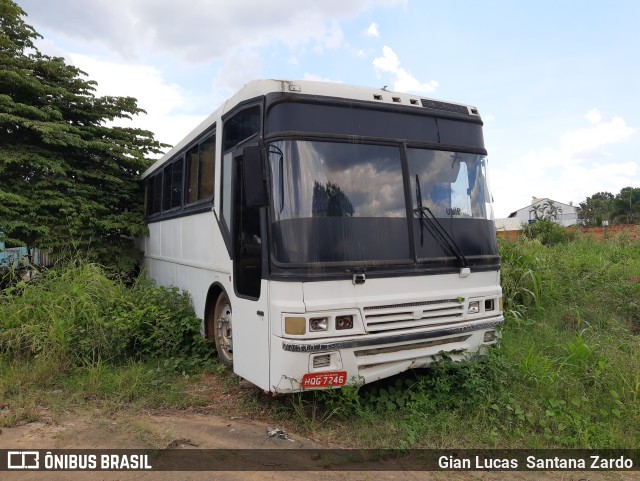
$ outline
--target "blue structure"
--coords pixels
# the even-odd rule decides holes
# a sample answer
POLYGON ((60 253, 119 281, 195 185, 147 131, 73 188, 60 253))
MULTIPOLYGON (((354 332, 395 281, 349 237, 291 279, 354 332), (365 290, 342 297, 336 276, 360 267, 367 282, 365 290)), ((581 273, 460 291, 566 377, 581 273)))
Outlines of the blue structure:
MULTIPOLYGON (((4 268, 13 266, 17 266, 20 261, 28 262, 29 258, 28 248, 23 246, 19 247, 6 248, 5 243, 0 240, 0 268, 4 268)), ((49 259, 47 253, 37 249, 33 249, 32 254, 31 263, 35 265, 40 265, 45 266, 49 265, 49 259)))
POLYGON ((26 247, 6 248, 4 242, 0 240, 0 267, 7 267, 12 265, 16 263, 21 259, 28 256, 28 252, 26 247))

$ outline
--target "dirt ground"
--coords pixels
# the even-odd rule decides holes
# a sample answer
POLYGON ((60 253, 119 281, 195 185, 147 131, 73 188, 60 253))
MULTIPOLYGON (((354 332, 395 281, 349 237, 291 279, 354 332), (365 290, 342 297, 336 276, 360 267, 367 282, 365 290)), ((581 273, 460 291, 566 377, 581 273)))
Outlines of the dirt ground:
MULTIPOLYGON (((46 411, 38 422, 3 429, 0 433, 0 449, 83 449, 104 448, 119 449, 165 448, 192 449, 196 448, 255 449, 308 449, 323 448, 318 443, 293 433, 286 433, 287 440, 269 434, 269 426, 261 422, 235 416, 226 416, 179 411, 158 411, 151 413, 131 413, 123 412, 105 417, 97 412, 48 416, 46 411)), ((94 481, 233 480, 341 480, 364 481, 374 480, 493 481, 502 480, 531 481, 540 479, 544 481, 615 481, 640 480, 640 472, 491 472, 487 471, 459 472, 353 471, 316 471, 276 472, 269 471, 185 472, 156 471, 102 472, 0 472, 0 481, 48 481, 61 480, 94 481)))

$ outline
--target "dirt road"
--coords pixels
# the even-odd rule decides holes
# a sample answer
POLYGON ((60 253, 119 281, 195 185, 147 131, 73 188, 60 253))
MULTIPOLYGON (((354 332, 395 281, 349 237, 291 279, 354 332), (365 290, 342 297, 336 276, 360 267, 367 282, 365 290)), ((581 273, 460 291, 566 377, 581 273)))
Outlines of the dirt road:
MULTIPOLYGON (((277 428, 257 421, 236 417, 228 417, 180 411, 164 411, 149 413, 134 413, 123 412, 106 416, 96 413, 68 414, 58 416, 43 414, 40 421, 10 428, 3 428, 0 434, 0 449, 107 449, 176 448, 185 450, 198 448, 221 449, 308 449, 323 448, 318 443, 293 433, 286 433, 276 436, 268 428, 277 428)), ((320 469, 315 471, 276 472, 271 471, 179 472, 162 471, 96 472, 0 472, 0 481, 55 481, 60 480, 97 481, 232 480, 350 480, 354 481, 385 480, 484 481, 505 480, 612 481, 640 480, 640 472, 615 473, 527 472, 416 472, 394 471, 349 471, 339 472, 320 469)))

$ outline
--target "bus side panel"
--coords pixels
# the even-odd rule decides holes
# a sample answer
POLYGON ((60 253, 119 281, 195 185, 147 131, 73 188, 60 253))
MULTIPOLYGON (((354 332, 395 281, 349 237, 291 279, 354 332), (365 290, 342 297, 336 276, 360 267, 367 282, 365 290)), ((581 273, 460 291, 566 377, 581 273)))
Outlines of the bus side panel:
POLYGON ((149 224, 150 236, 145 239, 145 266, 150 277, 160 284, 169 287, 176 287, 190 294, 195 312, 200 319, 204 319, 206 299, 209 288, 214 282, 219 282, 232 294, 230 286, 231 263, 222 240, 214 214, 210 211, 206 213, 166 220, 149 224))
POLYGON ((181 249, 180 258, 187 263, 192 262, 196 264, 203 264, 215 268, 217 259, 223 259, 226 257, 216 252, 211 248, 214 244, 214 232, 218 229, 213 211, 206 213, 184 217, 180 219, 183 225, 175 227, 182 233, 181 240, 181 249))

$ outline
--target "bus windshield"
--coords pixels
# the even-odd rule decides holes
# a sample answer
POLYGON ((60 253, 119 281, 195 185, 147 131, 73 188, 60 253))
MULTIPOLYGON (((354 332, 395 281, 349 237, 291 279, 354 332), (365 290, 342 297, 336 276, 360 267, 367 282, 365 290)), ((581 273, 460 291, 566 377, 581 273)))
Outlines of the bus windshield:
MULTIPOLYGON (((447 220, 492 219, 490 200, 484 176, 485 160, 482 155, 407 148, 408 179, 404 179, 400 146, 304 140, 283 140, 270 143, 268 147, 272 186, 272 229, 274 257, 277 262, 293 264, 327 263, 354 264, 399 264, 413 262, 408 212, 413 219, 413 241, 419 258, 451 257, 449 250, 432 231, 425 234, 420 212, 421 208, 428 209, 436 217, 447 220), (405 185, 409 188, 412 197, 406 200, 405 185)), ((463 238, 462 249, 471 255, 480 253, 493 254, 471 246, 463 238)), ((455 229, 450 222, 444 222, 452 238, 464 234, 465 228, 455 229)))

